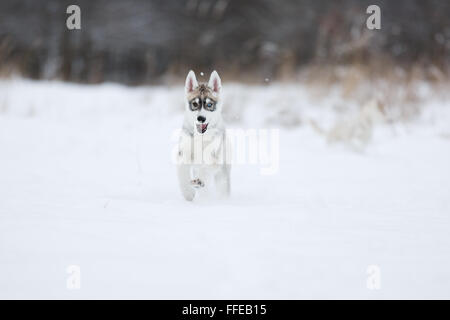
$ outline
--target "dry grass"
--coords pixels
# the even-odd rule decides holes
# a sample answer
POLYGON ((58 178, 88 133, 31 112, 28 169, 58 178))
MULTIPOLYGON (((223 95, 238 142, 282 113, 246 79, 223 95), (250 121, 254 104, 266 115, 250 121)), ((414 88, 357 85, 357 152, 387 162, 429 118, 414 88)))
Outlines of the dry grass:
POLYGON ((315 65, 304 69, 301 77, 314 95, 318 97, 326 95, 331 88, 338 89, 343 99, 357 103, 361 108, 369 101, 376 100, 388 121, 407 121, 415 118, 420 112, 423 100, 431 95, 447 95, 447 87, 450 80, 445 71, 434 65, 422 65, 416 64, 407 69, 396 65, 386 59, 371 63, 356 63, 344 66, 328 65, 315 65))

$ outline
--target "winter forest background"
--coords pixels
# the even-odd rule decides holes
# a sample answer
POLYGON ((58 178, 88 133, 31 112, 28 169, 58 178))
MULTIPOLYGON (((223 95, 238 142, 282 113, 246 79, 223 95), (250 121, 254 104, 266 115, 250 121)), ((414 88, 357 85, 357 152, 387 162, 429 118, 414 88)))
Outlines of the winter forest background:
POLYGON ((58 0, 22 1, 5 0, 0 3, 0 67, 3 74, 15 72, 34 79, 59 79, 87 83, 111 81, 129 84, 164 84, 174 76, 184 76, 187 69, 209 69, 213 66, 232 79, 261 83, 266 79, 292 79, 308 65, 360 65, 377 74, 384 72, 394 65, 408 71, 415 67, 424 68, 422 76, 434 80, 448 75, 449 62, 450 2, 440 0, 423 1, 415 0, 389 1, 376 1, 382 11, 382 31, 377 32, 366 29, 366 8, 374 1, 348 0, 337 1, 255 0, 236 1, 224 0, 187 0, 175 1, 153 0, 110 1, 106 0, 81 0, 76 2, 82 9, 82 31, 72 31, 64 28, 66 17, 65 10, 72 2, 58 0))
POLYGON ((446 0, 175 0, 75 0, 0 0, 0 298, 56 298, 251 299, 350 298, 367 299, 450 298, 450 96, 450 2, 446 0), (212 70, 218 70, 223 82, 224 116, 228 128, 257 132, 260 144, 266 134, 277 139, 269 148, 275 162, 232 164, 230 198, 223 201, 199 198, 188 204, 180 194, 172 157, 183 118, 185 76, 193 68, 199 81, 207 81, 212 70), (81 8, 81 30, 66 29, 67 7, 75 3, 81 8), (369 30, 366 26, 368 5, 381 7, 381 30, 369 30), (269 176, 260 172, 271 164, 276 169, 269 176))

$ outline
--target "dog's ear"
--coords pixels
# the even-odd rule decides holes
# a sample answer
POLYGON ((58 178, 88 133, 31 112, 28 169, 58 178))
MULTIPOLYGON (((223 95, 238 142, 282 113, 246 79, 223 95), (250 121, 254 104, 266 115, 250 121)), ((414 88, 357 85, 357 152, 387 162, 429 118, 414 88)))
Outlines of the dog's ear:
POLYGON ((198 87, 198 83, 194 72, 191 70, 190 70, 187 76, 185 84, 185 92, 188 93, 192 92, 194 89, 198 87))
POLYGON ((211 74, 208 84, 208 87, 212 89, 214 93, 220 93, 221 89, 221 80, 217 72, 214 70, 211 74))

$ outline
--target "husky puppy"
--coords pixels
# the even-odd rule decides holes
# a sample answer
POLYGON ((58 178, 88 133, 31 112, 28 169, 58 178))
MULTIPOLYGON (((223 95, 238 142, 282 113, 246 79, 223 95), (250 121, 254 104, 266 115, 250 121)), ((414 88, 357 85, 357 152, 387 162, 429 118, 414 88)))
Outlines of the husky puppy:
POLYGON ((227 146, 225 126, 222 117, 221 80, 217 72, 213 71, 207 84, 198 84, 194 71, 190 71, 187 76, 185 84, 185 105, 184 120, 180 137, 178 149, 177 169, 180 188, 185 200, 192 201, 197 193, 205 192, 201 190, 210 190, 213 183, 218 195, 222 197, 230 195, 230 165, 226 154, 227 146))

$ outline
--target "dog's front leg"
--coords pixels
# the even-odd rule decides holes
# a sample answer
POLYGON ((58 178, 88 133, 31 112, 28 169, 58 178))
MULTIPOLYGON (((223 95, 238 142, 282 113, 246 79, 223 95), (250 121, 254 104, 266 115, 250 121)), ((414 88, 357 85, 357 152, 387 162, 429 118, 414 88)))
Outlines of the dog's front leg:
POLYGON ((191 166, 187 164, 178 164, 177 167, 178 176, 180 188, 182 193, 184 197, 187 201, 191 201, 193 200, 195 195, 195 191, 191 183, 191 166))
POLYGON ((191 182, 192 180, 191 172, 192 168, 192 137, 182 131, 180 137, 178 149, 177 166, 177 171, 180 188, 182 193, 184 197, 187 201, 192 201, 195 196, 195 190, 193 187, 191 182))
POLYGON ((202 188, 205 186, 205 181, 207 181, 203 178, 202 171, 199 167, 195 166, 193 166, 192 169, 192 176, 191 183, 192 187, 197 188, 195 189, 202 188))

